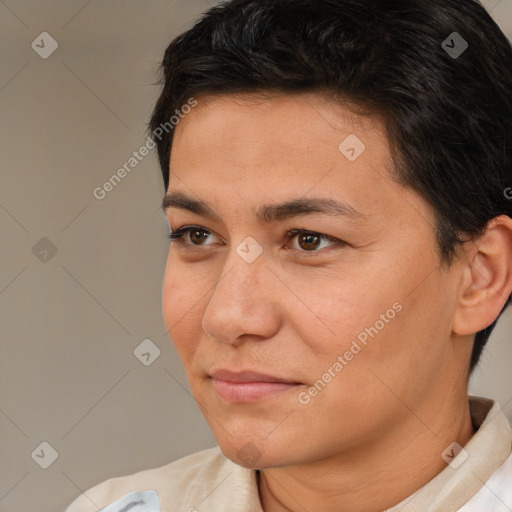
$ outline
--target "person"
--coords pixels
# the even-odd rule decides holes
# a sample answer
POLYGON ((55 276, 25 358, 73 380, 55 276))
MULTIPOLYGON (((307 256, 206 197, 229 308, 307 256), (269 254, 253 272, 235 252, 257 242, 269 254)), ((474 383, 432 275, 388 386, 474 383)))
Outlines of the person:
POLYGON ((230 0, 212 8, 167 47, 162 65, 163 88, 148 125, 157 147, 166 192, 162 205, 172 233, 162 295, 164 321, 184 366, 190 388, 219 445, 161 467, 102 482, 76 499, 67 512, 173 511, 248 512, 512 511, 512 431, 497 402, 468 395, 468 380, 497 321, 512 297, 512 46, 479 2, 468 0, 230 0))

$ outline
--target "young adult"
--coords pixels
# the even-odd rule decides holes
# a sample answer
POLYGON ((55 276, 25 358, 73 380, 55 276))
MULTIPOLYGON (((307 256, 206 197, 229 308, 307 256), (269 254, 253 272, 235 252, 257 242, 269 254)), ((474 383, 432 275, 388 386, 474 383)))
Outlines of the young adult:
POLYGON ((172 232, 162 298, 165 323, 183 363, 192 392, 219 445, 164 466, 102 483, 78 498, 68 512, 105 511, 313 512, 512 511, 512 431, 497 402, 467 395, 467 381, 512 291, 512 47, 479 2, 468 0, 231 0, 209 10, 193 27, 169 44, 163 62, 163 88, 149 125, 157 145, 166 193, 162 204, 172 232))

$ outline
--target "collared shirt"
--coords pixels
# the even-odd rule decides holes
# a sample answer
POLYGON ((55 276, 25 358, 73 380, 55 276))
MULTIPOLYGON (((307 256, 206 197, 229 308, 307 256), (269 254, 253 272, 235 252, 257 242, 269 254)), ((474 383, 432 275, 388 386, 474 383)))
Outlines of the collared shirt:
MULTIPOLYGON (((129 476, 107 480, 81 495, 68 508, 65 512, 118 512, 122 511, 143 512, 263 512, 259 497, 256 471, 239 466, 223 456, 217 447, 199 452, 159 468, 143 471, 129 476)), ((506 417, 497 403, 484 398, 470 397, 469 401, 473 424, 478 430, 460 453, 457 449, 448 450, 444 456, 448 465, 444 470, 411 496, 385 512, 512 512, 512 431, 506 417)))

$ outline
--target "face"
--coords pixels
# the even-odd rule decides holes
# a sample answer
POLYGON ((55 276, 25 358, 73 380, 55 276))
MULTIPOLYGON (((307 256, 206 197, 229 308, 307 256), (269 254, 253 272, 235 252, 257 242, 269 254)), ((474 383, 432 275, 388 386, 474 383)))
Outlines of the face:
POLYGON ((440 381, 451 373, 450 335, 455 306, 456 275, 440 266, 436 248, 433 211, 417 193, 396 183, 390 175, 390 150, 382 125, 315 94, 263 96, 249 94, 241 96, 205 96, 176 128, 170 164, 171 171, 166 214, 172 231, 181 237, 171 242, 163 286, 163 315, 168 330, 184 366, 191 389, 224 454, 241 465, 264 468, 309 463, 367 446, 391 432, 397 423, 411 420, 409 409, 444 391, 440 381))

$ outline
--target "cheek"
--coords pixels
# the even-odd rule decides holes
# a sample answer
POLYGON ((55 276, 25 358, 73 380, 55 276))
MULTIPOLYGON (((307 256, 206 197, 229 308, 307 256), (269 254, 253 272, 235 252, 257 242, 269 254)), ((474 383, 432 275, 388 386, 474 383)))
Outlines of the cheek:
POLYGON ((382 272, 379 277, 368 272, 363 275, 353 272, 349 274, 339 271, 323 278, 319 286, 314 289, 306 283, 295 284, 294 291, 299 296, 304 297, 305 308, 290 309, 290 318, 294 318, 297 331, 301 333, 313 352, 322 358, 322 363, 327 362, 326 358, 335 358, 351 348, 352 342, 358 340, 362 343, 378 330, 378 336, 388 329, 391 324, 397 322, 400 315, 396 310, 400 308, 396 303, 400 293, 394 289, 391 282, 383 282, 382 272), (384 321, 380 318, 384 314, 384 321))
MULTIPOLYGON (((293 314, 301 332, 316 360, 315 369, 316 374, 326 372, 341 356, 344 376, 358 386, 360 379, 367 379, 371 368, 380 375, 404 365, 416 364, 424 358, 425 344, 431 339, 432 329, 431 315, 426 315, 423 302, 430 298, 421 293, 417 296, 409 292, 415 287, 411 280, 411 270, 404 269, 403 262, 401 267, 384 265, 373 265, 364 272, 338 273, 325 280, 315 293, 307 295, 311 313, 300 315, 296 310, 293 314), (430 324, 428 330, 420 327, 430 324)), ((307 293, 305 288, 296 293, 307 293)))
POLYGON ((347 387, 353 390, 367 389, 367 393, 360 399, 373 407, 378 407, 380 402, 387 403, 395 394, 407 402, 414 403, 418 397, 428 391, 427 386, 437 373, 445 355, 446 343, 449 338, 449 324, 446 320, 447 314, 442 311, 443 306, 433 303, 433 290, 426 284, 412 293, 396 288, 380 295, 384 302, 373 302, 363 324, 356 325, 350 341, 347 337, 346 344, 354 341, 361 349, 355 348, 357 355, 348 354, 351 359, 344 371, 347 387))
POLYGON ((171 339, 184 363, 190 360, 194 353, 200 338, 199 332, 201 328, 202 309, 206 305, 201 299, 205 292, 205 282, 194 278, 194 274, 186 271, 169 258, 165 272, 162 290, 162 312, 167 332, 171 339))

